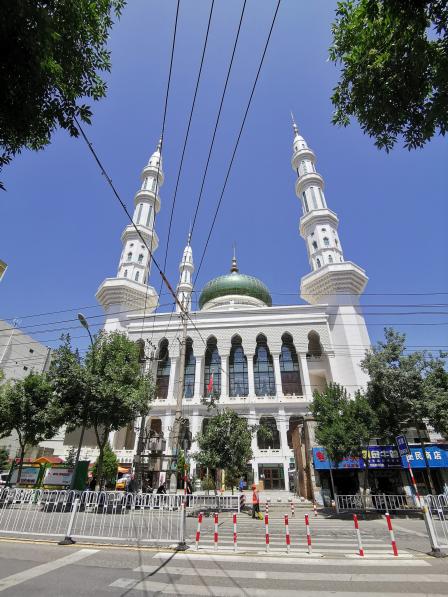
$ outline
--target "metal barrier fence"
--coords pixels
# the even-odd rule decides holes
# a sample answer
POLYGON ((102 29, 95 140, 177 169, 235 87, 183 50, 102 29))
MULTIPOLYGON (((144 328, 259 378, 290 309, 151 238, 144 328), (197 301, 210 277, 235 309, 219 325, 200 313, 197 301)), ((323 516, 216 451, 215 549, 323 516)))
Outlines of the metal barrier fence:
POLYGON ((398 511, 409 511, 419 509, 415 501, 411 496, 403 495, 389 495, 385 494, 367 495, 364 499, 358 494, 354 495, 335 495, 335 503, 337 512, 364 510, 365 509, 383 512, 398 511))
POLYGON ((103 492, 53 491, 36 489, 16 489, 6 488, 0 491, 0 534, 63 537, 68 534, 75 538, 102 540, 112 540, 165 543, 177 543, 184 540, 182 507, 184 495, 128 494, 121 492, 103 492))
POLYGON ((448 496, 444 493, 439 495, 430 495, 423 497, 428 507, 432 520, 435 534, 437 538, 438 545, 443 548, 448 548, 448 496))
POLYGON ((219 511, 233 511, 240 512, 240 494, 230 495, 205 495, 191 494, 186 497, 187 509, 190 508, 195 510, 200 509, 207 509, 219 511))

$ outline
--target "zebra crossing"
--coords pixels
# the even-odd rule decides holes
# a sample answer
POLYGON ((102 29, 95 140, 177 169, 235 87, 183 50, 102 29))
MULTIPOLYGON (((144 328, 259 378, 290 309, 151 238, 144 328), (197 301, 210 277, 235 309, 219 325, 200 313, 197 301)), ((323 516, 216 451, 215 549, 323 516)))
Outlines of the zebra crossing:
MULTIPOLYGON (((304 514, 298 513, 294 517, 288 516, 288 527, 290 539, 290 552, 298 554, 310 554, 317 557, 335 554, 350 557, 356 556, 359 549, 353 522, 349 520, 331 519, 309 516, 311 540, 311 550, 308 550, 304 514)), ((253 519, 241 513, 237 518, 237 550, 243 552, 252 551, 287 552, 286 542, 285 522, 282 516, 269 517, 269 547, 266 546, 266 531, 264 521, 253 519)), ((366 557, 393 557, 389 533, 385 522, 384 529, 380 527, 370 528, 361 521, 360 524, 363 546, 366 557)), ((224 514, 219 516, 217 550, 234 550, 234 532, 232 515, 224 514)), ((199 550, 215 550, 214 524, 213 517, 202 520, 199 550)), ((407 550, 403 549, 398 545, 399 557, 413 557, 407 550)), ((195 548, 195 537, 190 535, 188 543, 195 548)))
POLYGON ((315 559, 302 557, 257 555, 213 554, 187 551, 175 553, 160 552, 155 554, 145 563, 135 568, 125 577, 121 577, 109 584, 109 590, 132 597, 144 594, 220 597, 272 597, 273 592, 278 597, 318 597, 323 596, 346 597, 361 594, 365 597, 393 597, 405 594, 409 597, 439 597, 448 593, 448 575, 445 567, 435 566, 427 560, 417 558, 408 560, 392 559, 387 560, 365 559, 349 560, 325 558, 315 559))

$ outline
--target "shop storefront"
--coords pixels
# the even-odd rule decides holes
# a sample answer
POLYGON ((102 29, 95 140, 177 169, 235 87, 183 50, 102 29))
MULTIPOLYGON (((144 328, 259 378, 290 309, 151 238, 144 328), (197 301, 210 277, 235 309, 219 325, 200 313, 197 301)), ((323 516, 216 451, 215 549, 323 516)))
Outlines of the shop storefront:
MULTIPOLYGON (((385 493, 390 495, 413 494, 408 471, 408 463, 405 457, 400 457, 396 447, 390 446, 369 446, 368 470, 368 488, 371 494, 385 493)), ((431 491, 428 475, 430 475, 435 493, 442 493, 448 489, 448 445, 427 445, 425 449, 425 456, 421 447, 411 446, 411 453, 409 458, 420 493, 425 494, 431 491)), ((364 484, 365 463, 363 458, 355 457, 347 457, 338 463, 332 462, 331 467, 336 494, 344 495, 353 495, 361 492, 364 484)), ((312 451, 313 464, 316 474, 316 490, 320 490, 321 496, 324 502, 334 497, 331 485, 330 474, 330 462, 324 449, 316 446, 312 451)))
POLYGON ((264 490, 284 490, 285 488, 284 467, 282 463, 273 463, 271 464, 258 464, 258 474, 260 482, 263 482, 263 486, 264 490))

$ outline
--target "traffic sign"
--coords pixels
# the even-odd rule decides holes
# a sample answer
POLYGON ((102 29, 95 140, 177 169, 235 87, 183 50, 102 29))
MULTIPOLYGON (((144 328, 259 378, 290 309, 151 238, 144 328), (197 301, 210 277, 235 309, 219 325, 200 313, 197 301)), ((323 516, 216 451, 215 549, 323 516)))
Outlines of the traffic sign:
POLYGON ((405 456, 411 453, 410 452, 410 451, 407 440, 405 436, 406 435, 397 435, 395 439, 400 456, 405 456))

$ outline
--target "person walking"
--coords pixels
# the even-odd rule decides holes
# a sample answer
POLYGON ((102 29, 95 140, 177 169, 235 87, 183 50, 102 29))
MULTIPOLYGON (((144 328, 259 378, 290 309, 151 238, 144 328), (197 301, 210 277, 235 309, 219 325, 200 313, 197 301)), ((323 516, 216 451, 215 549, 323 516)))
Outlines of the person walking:
POLYGON ((252 495, 252 503, 253 507, 252 518, 254 519, 259 517, 260 508, 259 497, 259 492, 258 492, 256 484, 253 484, 252 487, 253 492, 252 495))
POLYGON ((241 493, 243 492, 245 487, 246 483, 243 477, 241 477, 239 483, 239 489, 241 493))

